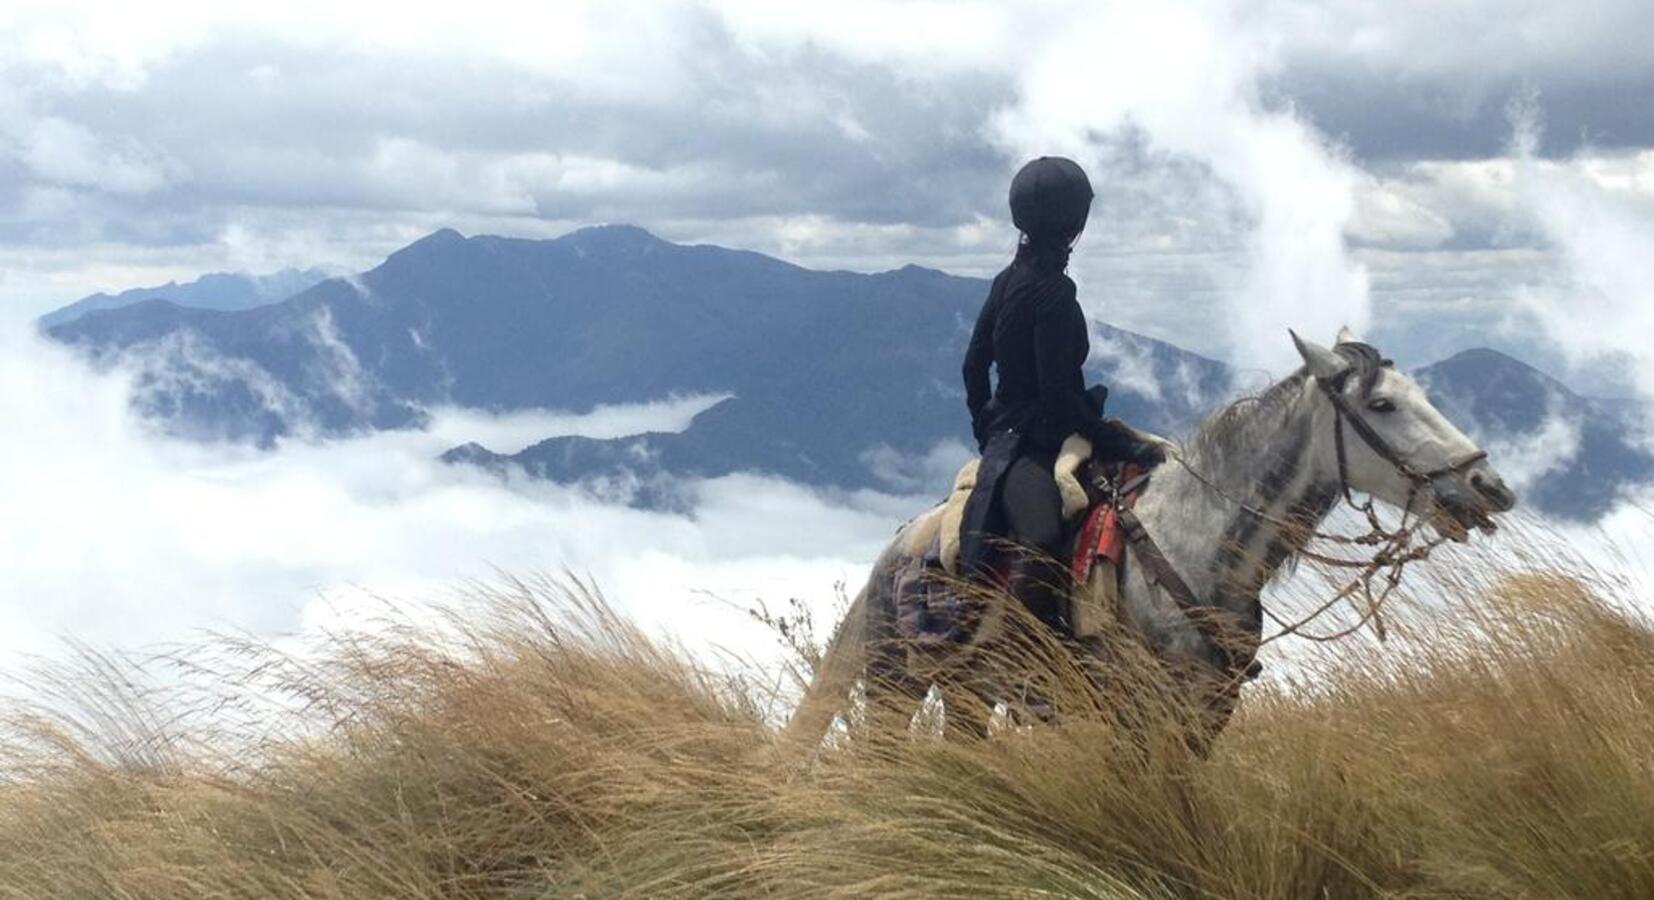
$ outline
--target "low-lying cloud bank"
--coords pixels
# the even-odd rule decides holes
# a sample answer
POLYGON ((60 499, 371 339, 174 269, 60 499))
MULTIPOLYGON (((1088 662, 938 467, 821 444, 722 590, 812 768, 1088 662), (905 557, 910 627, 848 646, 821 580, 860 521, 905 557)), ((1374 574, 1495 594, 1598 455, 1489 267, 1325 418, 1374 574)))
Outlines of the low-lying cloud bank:
POLYGON ((738 476, 693 485, 694 515, 672 515, 603 504, 578 490, 539 482, 503 482, 466 467, 443 466, 435 457, 463 439, 482 439, 506 448, 560 433, 605 437, 646 430, 680 430, 709 398, 600 409, 581 416, 546 412, 497 417, 465 410, 439 410, 427 431, 386 432, 334 442, 288 442, 266 452, 239 445, 187 443, 155 434, 130 412, 131 385, 125 372, 96 374, 67 350, 37 338, 25 322, 0 328, 0 405, 9 415, 0 446, 0 553, 0 605, 10 625, 0 640, 0 666, 26 653, 56 654, 62 637, 128 648, 184 638, 198 628, 240 629, 266 635, 344 622, 379 598, 438 599, 466 579, 561 569, 592 576, 621 607, 690 640, 739 639, 730 627, 741 615, 717 598, 748 605, 797 597, 825 610, 833 605, 836 584, 856 584, 894 524, 911 511, 912 501, 871 495, 833 498, 766 478, 738 476))

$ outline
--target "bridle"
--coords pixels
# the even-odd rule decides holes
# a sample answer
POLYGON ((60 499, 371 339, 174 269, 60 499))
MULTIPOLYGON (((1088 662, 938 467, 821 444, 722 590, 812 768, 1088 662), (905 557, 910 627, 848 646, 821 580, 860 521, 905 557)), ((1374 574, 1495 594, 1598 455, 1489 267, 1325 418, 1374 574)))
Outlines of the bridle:
MULTIPOLYGON (((1399 582, 1406 564, 1426 559, 1446 538, 1437 537, 1412 547, 1414 531, 1409 522, 1418 493, 1428 490, 1440 498, 1438 483, 1442 477, 1460 474, 1488 457, 1487 452, 1479 449, 1431 470, 1420 472, 1344 397, 1344 390, 1358 367, 1351 365, 1338 375, 1327 379, 1315 377, 1316 384, 1334 409, 1334 443, 1340 489, 1346 504, 1365 516, 1371 529, 1368 534, 1352 537, 1311 532, 1312 536, 1333 540, 1337 543, 1376 546, 1374 554, 1366 563, 1300 550, 1318 562, 1339 567, 1360 569, 1359 574, 1328 601, 1296 622, 1288 623, 1269 613, 1282 630, 1266 639, 1264 643, 1293 634, 1318 642, 1337 640, 1371 623, 1381 641, 1386 633, 1380 613, 1385 602, 1399 582), (1378 457, 1390 464, 1411 485, 1399 525, 1392 529, 1385 528, 1378 518, 1372 494, 1360 504, 1355 500, 1350 480, 1344 429, 1347 424, 1378 457), (1302 629, 1341 600, 1352 596, 1358 588, 1365 597, 1366 607, 1355 624, 1328 635, 1306 634, 1302 629), (1382 572, 1385 584, 1375 597, 1371 581, 1382 572)), ((1380 358, 1376 363, 1382 367, 1391 366, 1390 360, 1380 358)))
MULTIPOLYGON (((1354 365, 1327 379, 1314 377, 1315 383, 1334 409, 1334 445, 1340 492, 1348 505, 1366 514, 1374 529, 1374 534, 1358 538, 1314 532, 1309 536, 1346 544, 1372 544, 1394 533, 1382 528, 1376 521, 1371 495, 1365 502, 1356 502, 1349 474, 1348 454, 1343 430, 1347 424, 1376 455, 1392 466, 1412 486, 1404 509, 1404 519, 1418 493, 1427 489, 1439 495, 1436 486, 1441 478, 1462 473, 1488 457, 1488 452, 1479 449, 1431 470, 1420 472, 1342 395, 1349 379, 1356 373, 1354 365)), ((1282 520, 1244 500, 1233 496, 1193 467, 1178 453, 1170 457, 1206 488, 1257 518, 1284 527, 1301 527, 1300 523, 1282 520)), ((1377 363, 1383 366, 1391 365, 1387 359, 1377 363)), ((1404 520, 1401 531, 1406 531, 1404 520)))
MULTIPOLYGON (((1285 622, 1260 606, 1281 630, 1259 642, 1258 646, 1293 634, 1317 642, 1337 640, 1371 623, 1382 641, 1386 633, 1380 613, 1408 563, 1424 560, 1445 538, 1437 537, 1414 547, 1413 506, 1419 493, 1428 490, 1440 497, 1438 483, 1443 477, 1460 474, 1488 457, 1486 452, 1480 449, 1434 469, 1419 472, 1342 394, 1359 367, 1353 364, 1334 377, 1314 380, 1334 409, 1334 442, 1340 489, 1346 504, 1365 515, 1371 531, 1357 536, 1330 534, 1310 529, 1304 536, 1346 546, 1373 547, 1373 555, 1365 560, 1343 558, 1303 549, 1299 552, 1323 564, 1358 571, 1354 578, 1326 602, 1296 622, 1285 622), (1411 485, 1399 525, 1387 529, 1379 520, 1372 495, 1357 503, 1349 476, 1348 454, 1344 432, 1348 425, 1375 454, 1392 466, 1411 485), (1328 634, 1311 634, 1302 630, 1339 602, 1353 599, 1358 589, 1366 601, 1357 623, 1328 634), (1385 583, 1375 595, 1371 582, 1377 577, 1385 583)), ((1224 656, 1234 659, 1196 612, 1202 605, 1133 516, 1128 521, 1128 534, 1144 553, 1154 579, 1171 594, 1202 633, 1224 656)), ((1233 497, 1188 464, 1181 453, 1171 457, 1195 479, 1255 517, 1283 528, 1303 529, 1303 523, 1284 520, 1244 500, 1233 497)), ((1231 664, 1233 683, 1253 673, 1255 666, 1242 673, 1231 664)), ((1391 365, 1373 353, 1377 366, 1391 365)))
POLYGON ((1459 474, 1487 458, 1487 451, 1478 450, 1426 472, 1419 472, 1343 396, 1344 387, 1355 370, 1352 366, 1336 377, 1329 379, 1315 378, 1316 382, 1335 410, 1334 441, 1340 487, 1347 502, 1356 507, 1349 478, 1344 426, 1348 425, 1374 453, 1394 467, 1411 485, 1408 508, 1419 491, 1428 489, 1435 493, 1437 481, 1442 477, 1459 474))

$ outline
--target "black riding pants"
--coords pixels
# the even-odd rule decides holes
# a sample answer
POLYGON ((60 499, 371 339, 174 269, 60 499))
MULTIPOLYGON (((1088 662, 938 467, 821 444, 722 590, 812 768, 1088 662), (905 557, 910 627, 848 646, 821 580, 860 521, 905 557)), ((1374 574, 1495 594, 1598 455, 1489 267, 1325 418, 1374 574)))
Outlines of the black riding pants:
POLYGON ((1063 529, 1061 514, 1061 496, 1056 485, 1051 462, 1036 456, 1024 455, 1015 460, 1006 472, 1001 484, 1001 507, 1012 541, 1050 556, 1060 558, 1063 529))

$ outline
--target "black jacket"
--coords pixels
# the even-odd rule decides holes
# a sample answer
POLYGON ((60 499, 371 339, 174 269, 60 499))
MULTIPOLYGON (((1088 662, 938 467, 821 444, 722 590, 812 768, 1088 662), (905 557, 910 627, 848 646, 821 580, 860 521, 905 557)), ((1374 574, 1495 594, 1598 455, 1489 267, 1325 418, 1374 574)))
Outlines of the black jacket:
POLYGON ((1118 423, 1104 419, 1085 393, 1083 366, 1089 354, 1088 325, 1077 301, 1075 283, 1060 270, 1040 268, 1021 256, 997 276, 976 323, 964 361, 963 374, 974 433, 982 444, 993 431, 1016 430, 1033 447, 1053 454, 1069 434, 1079 433, 1091 441, 1095 454, 1107 458, 1129 458, 1139 450, 1138 441, 1118 423), (990 364, 997 368, 997 387, 990 392, 990 364))

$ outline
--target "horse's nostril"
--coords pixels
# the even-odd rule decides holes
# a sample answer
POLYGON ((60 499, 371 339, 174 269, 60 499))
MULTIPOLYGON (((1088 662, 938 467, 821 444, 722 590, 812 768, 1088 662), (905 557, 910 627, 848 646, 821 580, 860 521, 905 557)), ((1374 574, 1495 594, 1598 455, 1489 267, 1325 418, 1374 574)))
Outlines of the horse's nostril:
POLYGON ((1475 471, 1470 474, 1469 480, 1471 485, 1478 493, 1491 502, 1495 509, 1502 511, 1507 510, 1514 506, 1516 499, 1514 493, 1498 478, 1482 471, 1475 471))

